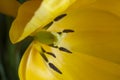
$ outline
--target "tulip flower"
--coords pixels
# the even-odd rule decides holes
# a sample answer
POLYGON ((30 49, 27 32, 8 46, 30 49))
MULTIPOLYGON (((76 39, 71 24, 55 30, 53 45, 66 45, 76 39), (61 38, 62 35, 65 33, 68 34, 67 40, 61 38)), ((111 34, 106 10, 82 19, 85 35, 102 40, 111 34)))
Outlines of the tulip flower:
POLYGON ((34 39, 25 52, 21 60, 19 67, 19 74, 20 80, 120 80, 120 44, 120 1, 118 0, 62 0, 32 0, 26 2, 19 7, 18 15, 13 23, 11 28, 10 31, 10 38, 12 42, 14 44, 24 39, 28 36, 32 36, 34 39))

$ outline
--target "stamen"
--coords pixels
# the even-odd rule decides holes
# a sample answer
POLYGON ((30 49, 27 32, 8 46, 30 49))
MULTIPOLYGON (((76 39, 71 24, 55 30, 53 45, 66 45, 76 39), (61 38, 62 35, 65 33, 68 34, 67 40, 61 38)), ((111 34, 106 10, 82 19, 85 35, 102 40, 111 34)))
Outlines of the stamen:
POLYGON ((60 74, 62 74, 62 73, 53 63, 49 63, 50 68, 51 68, 60 74))
POLYGON ((47 29, 54 23, 52 22, 49 23, 43 27, 43 29, 47 29))
POLYGON ((61 32, 56 32, 60 35, 63 33, 61 32))
POLYGON ((64 32, 62 33, 68 33, 73 32, 75 31, 70 29, 66 29, 62 31, 64 32))
POLYGON ((67 15, 68 14, 64 14, 57 16, 54 20, 54 21, 58 21, 67 15))
POLYGON ((50 52, 45 52, 48 54, 54 57, 55 59, 56 57, 56 55, 55 54, 50 52))
POLYGON ((56 46, 53 44, 48 45, 54 48, 58 48, 58 46, 56 46))
POLYGON ((58 48, 61 52, 62 51, 69 53, 73 53, 71 51, 63 47, 54 46, 54 44, 50 44, 52 45, 48 45, 54 48, 58 48))
POLYGON ((41 55, 46 62, 48 62, 48 58, 46 57, 44 53, 41 53, 41 55))
POLYGON ((63 47, 59 47, 59 50, 62 51, 69 53, 73 53, 67 49, 63 47))
POLYGON ((46 52, 42 47, 41 48, 43 52, 46 52))
POLYGON ((44 53, 48 54, 54 57, 55 59, 56 57, 56 55, 55 54, 51 52, 47 52, 42 48, 41 48, 43 52, 44 53))

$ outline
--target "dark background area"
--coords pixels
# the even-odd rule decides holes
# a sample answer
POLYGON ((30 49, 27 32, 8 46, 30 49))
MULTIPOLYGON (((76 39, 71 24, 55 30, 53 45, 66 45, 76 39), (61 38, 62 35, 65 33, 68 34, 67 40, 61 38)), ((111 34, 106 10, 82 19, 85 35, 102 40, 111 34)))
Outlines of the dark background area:
POLYGON ((17 57, 17 53, 15 53, 15 45, 12 44, 9 39, 9 31, 11 24, 14 19, 11 17, 1 14, 0 15, 0 80, 18 80, 18 76, 17 72, 18 68, 19 60, 20 59, 18 55, 17 57))
POLYGON ((33 39, 32 37, 28 37, 20 42, 15 44, 12 44, 9 38, 9 31, 12 23, 14 19, 13 17, 8 16, 1 14, 0 15, 0 80, 19 80, 18 75, 18 70, 19 64, 23 54, 24 54, 24 53, 26 49, 32 41, 33 39))
MULTIPOLYGON (((9 35, 9 31, 12 23, 14 19, 15 18, 2 14, 0 14, 0 80, 19 80, 18 75, 18 68, 20 61, 21 57, 23 54, 25 50, 31 41, 31 38, 28 38, 19 43, 15 44, 13 44, 10 42, 9 35), (25 44, 27 45, 22 45, 25 44)), ((24 0, 18 0, 21 4, 26 1, 24 0)))

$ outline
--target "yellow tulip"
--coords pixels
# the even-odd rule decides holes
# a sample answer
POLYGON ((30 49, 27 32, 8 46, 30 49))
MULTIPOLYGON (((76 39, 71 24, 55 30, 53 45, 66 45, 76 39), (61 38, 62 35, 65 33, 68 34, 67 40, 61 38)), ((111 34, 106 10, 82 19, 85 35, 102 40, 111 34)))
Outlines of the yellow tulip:
POLYGON ((119 52, 120 46, 120 10, 120 1, 118 0, 62 0, 30 0, 32 1, 25 2, 19 9, 17 18, 14 21, 10 30, 10 38, 13 44, 19 42, 24 39, 28 36, 30 36, 35 37, 33 41, 27 49, 24 54, 21 61, 19 68, 19 74, 20 80, 120 80, 120 50, 119 52))

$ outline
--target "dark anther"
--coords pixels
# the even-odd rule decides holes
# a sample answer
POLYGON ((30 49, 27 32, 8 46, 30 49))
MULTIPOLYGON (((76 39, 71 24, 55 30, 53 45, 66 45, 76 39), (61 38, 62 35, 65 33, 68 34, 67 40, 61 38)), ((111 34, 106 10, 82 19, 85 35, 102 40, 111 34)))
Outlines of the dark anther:
POLYGON ((58 46, 56 46, 53 44, 48 45, 54 48, 58 48, 58 46))
POLYGON ((56 32, 60 35, 63 33, 61 32, 56 32))
POLYGON ((73 53, 67 49, 63 47, 59 47, 59 50, 62 51, 69 53, 73 53))
POLYGON ((42 48, 41 46, 42 52, 47 52, 42 48))
MULTIPOLYGON (((54 57, 55 58, 56 58, 55 54, 51 52, 47 52, 42 48, 41 48, 43 53, 44 53, 48 54, 54 57)), ((44 56, 47 58, 45 55, 44 56)))
POLYGON ((58 21, 67 15, 68 14, 64 14, 57 16, 54 20, 54 21, 58 21))
POLYGON ((63 73, 52 63, 49 63, 50 68, 51 68, 57 72, 61 74, 63 73))
POLYGON ((56 57, 56 55, 55 54, 50 52, 45 52, 48 54, 54 57, 55 59, 56 57))
POLYGON ((66 29, 62 31, 64 32, 62 33, 68 33, 73 32, 75 31, 70 29, 66 29))
POLYGON ((49 23, 43 27, 43 29, 47 29, 54 23, 52 22, 49 23))
POLYGON ((48 62, 48 58, 46 57, 44 53, 41 53, 41 55, 46 62, 48 62))

